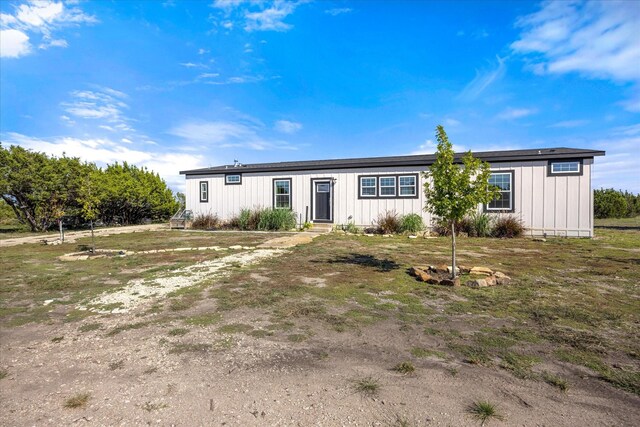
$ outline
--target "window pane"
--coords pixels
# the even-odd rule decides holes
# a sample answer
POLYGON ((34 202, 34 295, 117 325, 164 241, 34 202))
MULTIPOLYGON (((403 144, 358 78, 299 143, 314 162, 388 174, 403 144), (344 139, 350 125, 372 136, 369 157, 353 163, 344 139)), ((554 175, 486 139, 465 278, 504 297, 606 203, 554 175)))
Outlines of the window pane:
POLYGON ((501 174, 492 174, 489 179, 489 183, 490 185, 499 187, 502 191, 510 191, 511 183, 511 174, 499 173, 501 174))
POLYGON ((415 177, 413 176, 404 176, 399 178, 399 182, 400 186, 415 186, 415 177))
POLYGON ((374 196, 376 195, 376 191, 375 187, 363 187, 361 190, 361 194, 364 196, 374 196))
POLYGON ((391 186, 395 187, 395 178, 387 178, 381 177, 380 180, 380 186, 382 187, 386 187, 391 186))
POLYGON ((317 192, 326 193, 330 191, 330 187, 329 184, 321 183, 323 184, 317 184, 316 188, 317 192))
POLYGON ((276 195, 276 208, 290 208, 290 199, 288 195, 276 195))
POLYGON ((289 194, 290 190, 289 183, 289 181, 283 181, 285 180, 281 181, 275 181, 276 193, 277 194, 289 194))
POLYGON ((400 189, 400 195, 405 195, 403 196, 411 195, 415 195, 415 187, 411 186, 401 186, 400 189))
POLYGON ((380 194, 383 195, 395 195, 395 187, 381 187, 380 190, 380 194))
POLYGON ((556 173, 579 172, 579 166, 580 168, 579 162, 556 162, 552 163, 552 173, 556 173))
POLYGON ((375 178, 363 178, 362 177, 361 182, 362 187, 375 187, 376 183, 375 178))
POLYGON ((240 182, 240 175, 229 175, 227 176, 226 177, 226 181, 229 183, 235 183, 240 182))

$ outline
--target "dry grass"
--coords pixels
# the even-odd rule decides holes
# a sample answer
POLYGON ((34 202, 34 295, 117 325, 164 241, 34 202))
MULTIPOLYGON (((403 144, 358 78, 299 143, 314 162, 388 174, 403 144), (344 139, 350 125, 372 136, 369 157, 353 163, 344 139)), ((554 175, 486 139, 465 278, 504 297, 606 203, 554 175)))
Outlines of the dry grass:
POLYGON ((91 397, 90 393, 81 393, 73 396, 64 401, 64 408, 76 409, 85 407, 91 397))

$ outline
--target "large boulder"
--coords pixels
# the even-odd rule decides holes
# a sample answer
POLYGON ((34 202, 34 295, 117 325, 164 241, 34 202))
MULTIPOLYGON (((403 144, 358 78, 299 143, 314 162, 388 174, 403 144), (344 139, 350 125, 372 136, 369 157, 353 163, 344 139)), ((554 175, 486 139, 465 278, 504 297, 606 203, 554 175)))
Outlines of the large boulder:
POLYGON ((484 275, 489 276, 493 274, 493 270, 490 269, 486 267, 479 267, 475 266, 470 269, 470 274, 484 275))

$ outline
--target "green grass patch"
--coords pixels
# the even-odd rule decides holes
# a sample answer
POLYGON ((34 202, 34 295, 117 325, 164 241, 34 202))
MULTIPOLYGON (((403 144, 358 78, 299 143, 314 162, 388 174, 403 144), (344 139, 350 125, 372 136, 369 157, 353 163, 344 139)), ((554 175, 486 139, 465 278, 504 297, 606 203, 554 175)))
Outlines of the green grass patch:
POLYGON ((543 380, 547 383, 555 387, 564 392, 569 388, 567 380, 549 372, 546 371, 541 374, 543 380))
POLYGON ((353 387, 355 391, 365 396, 370 397, 375 397, 378 393, 381 387, 379 380, 370 376, 362 378, 353 381, 353 387))
POLYGON ((78 328, 79 333, 80 332, 88 332, 98 330, 102 328, 102 323, 96 323, 90 323, 82 325, 78 328))
POLYGON ((170 336, 182 336, 188 333, 189 331, 188 329, 184 328, 174 328, 170 330, 169 330, 167 334, 170 336))
POLYGON ((448 357, 447 354, 441 351, 428 349, 420 347, 413 347, 410 352, 413 356, 417 358, 421 358, 434 357, 442 359, 446 359, 448 357))
POLYGON ((414 365, 410 362, 409 361, 405 361, 399 363, 392 368, 395 371, 402 374, 409 374, 414 373, 415 369, 414 365))
POLYGON ((224 325, 218 328, 218 332, 225 334, 229 334, 248 333, 254 329, 251 325, 239 323, 230 324, 224 325))

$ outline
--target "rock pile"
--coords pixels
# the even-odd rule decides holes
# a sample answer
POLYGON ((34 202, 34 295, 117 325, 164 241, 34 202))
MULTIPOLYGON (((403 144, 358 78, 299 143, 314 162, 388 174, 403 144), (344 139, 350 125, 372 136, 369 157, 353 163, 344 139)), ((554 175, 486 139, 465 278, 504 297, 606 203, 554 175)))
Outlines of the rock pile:
MULTIPOLYGON (((436 284, 446 286, 461 286, 460 278, 458 275, 455 279, 451 279, 452 266, 440 265, 438 266, 415 266, 410 268, 410 274, 416 277, 417 280, 431 284, 436 284)), ((472 288, 477 288, 508 284, 511 278, 501 272, 492 270, 486 267, 470 267, 460 266, 455 268, 457 274, 469 274, 473 276, 485 276, 482 278, 468 280, 465 285, 472 288)))

